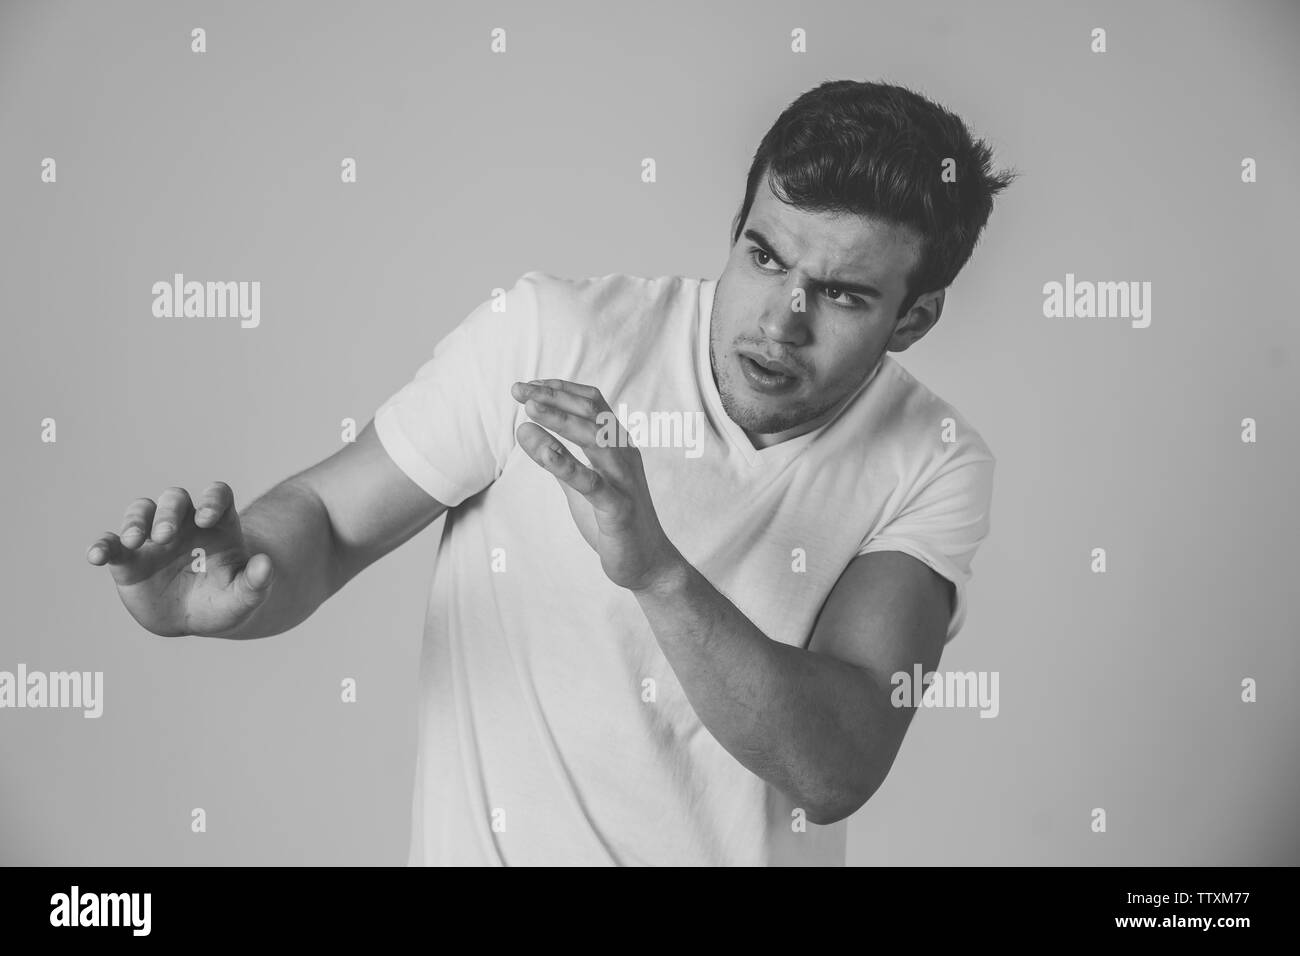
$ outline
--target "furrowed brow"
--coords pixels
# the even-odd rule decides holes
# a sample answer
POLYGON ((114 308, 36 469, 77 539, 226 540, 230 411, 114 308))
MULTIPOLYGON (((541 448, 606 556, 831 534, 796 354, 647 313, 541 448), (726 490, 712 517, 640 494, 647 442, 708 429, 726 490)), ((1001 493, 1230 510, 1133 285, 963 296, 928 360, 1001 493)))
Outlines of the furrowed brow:
MULTIPOLYGON (((883 298, 883 293, 875 287, 867 284, 849 280, 837 279, 832 277, 824 279, 813 277, 811 283, 820 288, 832 288, 843 291, 859 293, 873 298, 883 298)), ((761 232, 753 228, 746 228, 741 235, 758 246, 783 269, 789 269, 789 264, 777 253, 772 244, 761 232)))

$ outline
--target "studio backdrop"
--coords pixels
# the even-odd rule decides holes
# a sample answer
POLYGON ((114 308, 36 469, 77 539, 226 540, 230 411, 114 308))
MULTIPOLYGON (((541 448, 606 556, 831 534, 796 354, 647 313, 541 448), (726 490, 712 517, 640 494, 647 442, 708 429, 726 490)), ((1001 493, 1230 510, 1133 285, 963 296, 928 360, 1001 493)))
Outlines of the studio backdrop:
POLYGON ((974 561, 965 626, 943 653, 943 669, 996 677, 997 707, 920 708, 885 786, 849 821, 849 864, 1294 864, 1300 861, 1296 595, 1297 321, 1291 292, 1300 206, 1300 130, 1294 122, 1300 6, 1289 2, 346 3, 7 2, 0 6, 0 240, 5 534, 0 672, 101 675, 94 707, 0 708, 0 864, 403 864, 406 860, 416 728, 416 680, 429 578, 441 520, 362 574, 293 631, 250 642, 154 637, 136 624, 85 550, 138 497, 225 480, 241 505, 338 448, 472 310, 523 274, 717 277, 724 265, 752 151, 778 112, 828 78, 900 83, 957 112, 1020 177, 1001 197, 934 330, 897 360, 974 423, 998 459, 990 534, 974 561), (177 278, 258 282, 257 315, 197 318, 156 314, 154 284, 177 278))

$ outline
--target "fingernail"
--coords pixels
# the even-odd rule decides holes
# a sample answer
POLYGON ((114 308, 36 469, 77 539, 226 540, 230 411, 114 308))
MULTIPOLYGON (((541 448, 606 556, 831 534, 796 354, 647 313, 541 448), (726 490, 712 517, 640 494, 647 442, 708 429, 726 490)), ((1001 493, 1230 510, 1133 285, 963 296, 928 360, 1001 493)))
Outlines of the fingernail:
POLYGON ((153 528, 153 534, 155 538, 169 534, 173 529, 173 525, 165 522, 163 523, 155 524, 153 528))
POLYGON ((214 510, 210 508, 204 507, 199 510, 196 516, 196 520, 210 520, 215 514, 214 510))

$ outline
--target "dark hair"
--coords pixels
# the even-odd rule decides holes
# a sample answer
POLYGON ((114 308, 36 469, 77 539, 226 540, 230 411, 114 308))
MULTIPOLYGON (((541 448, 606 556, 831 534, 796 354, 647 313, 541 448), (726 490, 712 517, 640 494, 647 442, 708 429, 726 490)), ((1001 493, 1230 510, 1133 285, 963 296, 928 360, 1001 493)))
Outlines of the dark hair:
POLYGON ((950 111, 899 85, 835 79, 805 92, 785 109, 760 142, 748 175, 744 202, 733 224, 732 244, 739 240, 760 180, 765 171, 773 194, 782 201, 813 212, 843 212, 866 215, 914 228, 922 237, 920 260, 907 279, 907 294, 897 317, 907 314, 920 294, 948 287, 969 259, 992 210, 993 198, 1020 174, 1013 170, 991 174, 991 148, 982 140, 973 140, 963 121, 950 111), (956 182, 945 182, 941 177, 943 160, 955 160, 956 182))

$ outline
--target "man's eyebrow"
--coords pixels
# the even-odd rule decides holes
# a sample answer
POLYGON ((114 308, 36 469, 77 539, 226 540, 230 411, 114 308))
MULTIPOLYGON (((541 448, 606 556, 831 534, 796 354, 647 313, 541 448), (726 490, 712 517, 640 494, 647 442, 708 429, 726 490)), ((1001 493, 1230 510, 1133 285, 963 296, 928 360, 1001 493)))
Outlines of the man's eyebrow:
MULTIPOLYGON (((860 293, 875 298, 883 298, 883 294, 876 288, 867 284, 832 278, 823 279, 813 278, 813 284, 822 288, 832 288, 844 291, 860 293)), ((742 235, 757 245, 782 268, 789 268, 788 264, 777 254, 772 244, 761 232, 753 228, 746 228, 742 235)))

